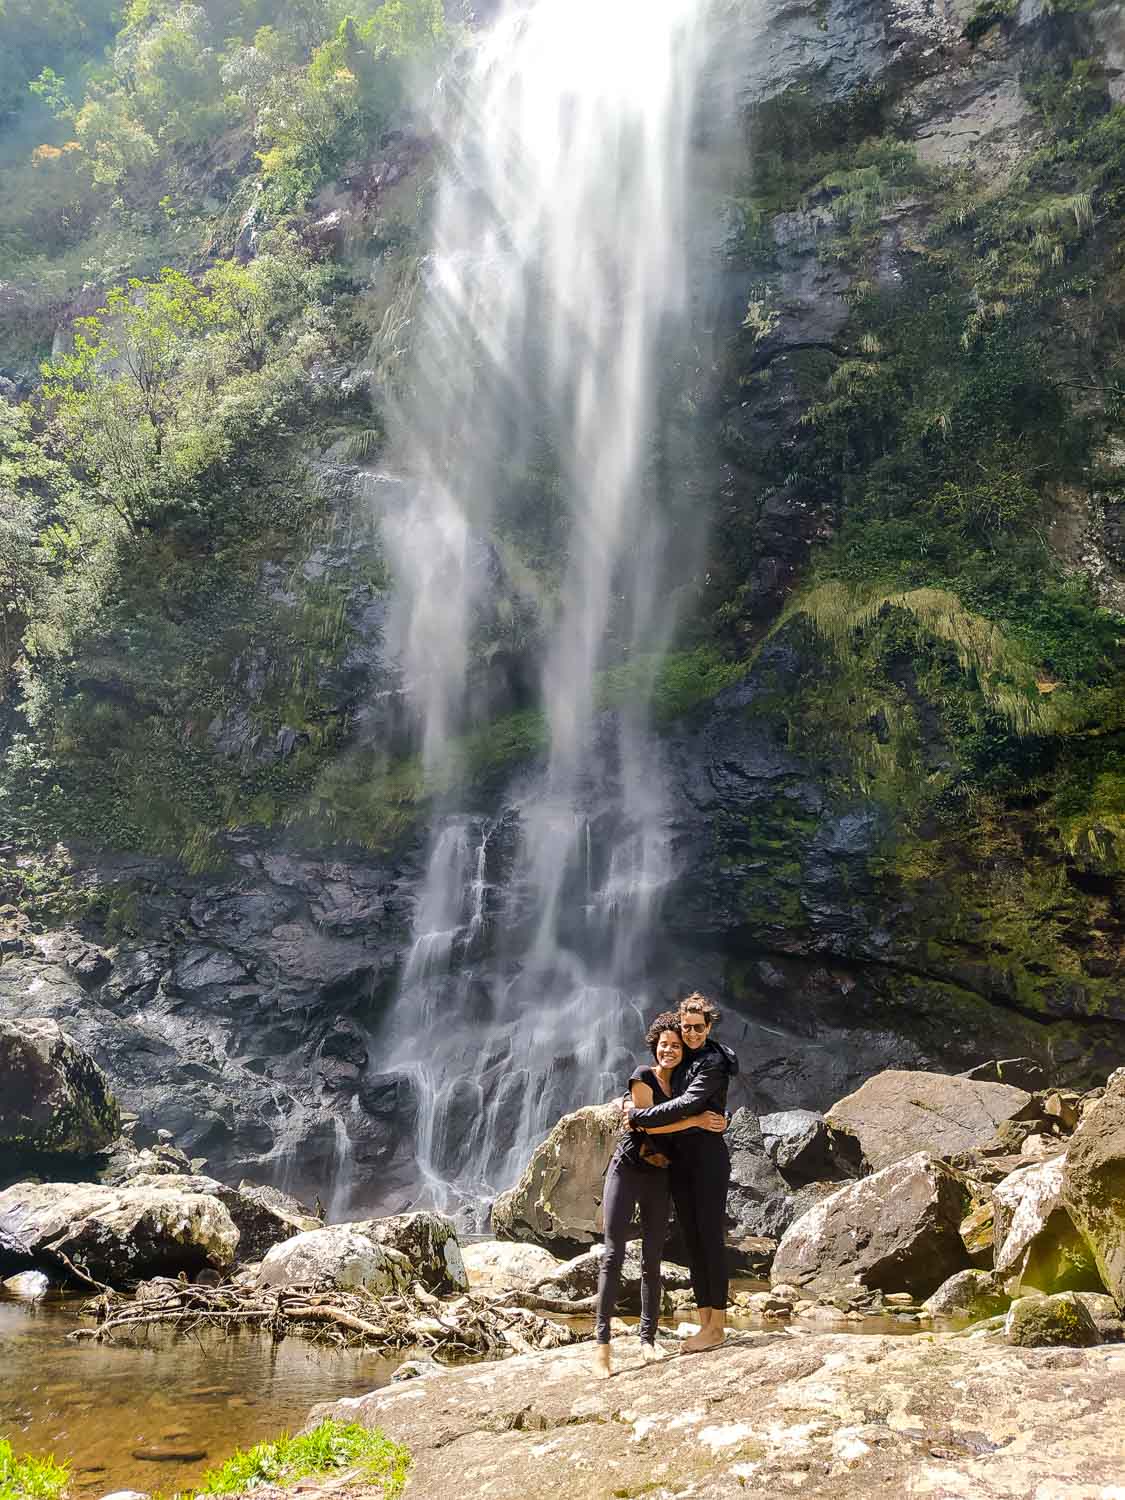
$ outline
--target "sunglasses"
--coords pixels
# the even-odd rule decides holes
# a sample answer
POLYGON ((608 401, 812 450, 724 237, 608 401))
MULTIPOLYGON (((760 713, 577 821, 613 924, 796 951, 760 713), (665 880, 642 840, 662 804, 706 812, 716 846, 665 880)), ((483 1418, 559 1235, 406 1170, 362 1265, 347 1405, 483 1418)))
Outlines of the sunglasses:
POLYGON ((707 1023, 681 1023, 680 1028, 682 1032, 705 1032, 707 1028, 707 1023))

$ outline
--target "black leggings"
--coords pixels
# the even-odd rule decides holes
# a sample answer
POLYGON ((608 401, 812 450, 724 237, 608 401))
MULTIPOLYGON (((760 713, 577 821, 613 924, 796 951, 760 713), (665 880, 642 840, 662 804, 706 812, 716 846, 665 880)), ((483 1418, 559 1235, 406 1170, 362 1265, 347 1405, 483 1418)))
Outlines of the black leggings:
POLYGON ((727 1306, 728 1280, 725 1247, 725 1209, 731 1171, 729 1152, 721 1135, 694 1131, 681 1134, 677 1143, 677 1154, 671 1169, 672 1179, 671 1188, 677 1218, 687 1250, 696 1306, 723 1309, 727 1306))
POLYGON ((610 1342, 610 1322, 619 1292, 623 1260, 635 1209, 639 1208, 641 1225, 641 1268, 642 1272, 640 1336, 643 1341, 653 1343, 661 1307, 661 1258, 668 1227, 670 1191, 668 1170, 634 1167, 615 1158, 611 1163, 606 1177, 603 1201, 604 1229, 604 1252, 599 1272, 596 1320, 596 1341, 602 1345, 610 1342))

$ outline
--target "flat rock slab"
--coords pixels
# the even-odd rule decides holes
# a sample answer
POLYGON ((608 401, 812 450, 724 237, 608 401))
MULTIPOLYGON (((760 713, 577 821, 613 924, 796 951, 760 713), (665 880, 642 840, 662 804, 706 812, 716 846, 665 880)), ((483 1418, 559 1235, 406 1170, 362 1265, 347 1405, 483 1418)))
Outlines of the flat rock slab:
POLYGON ((380 1428, 414 1454, 408 1496, 456 1495, 464 1500, 600 1500, 644 1494, 650 1500, 798 1494, 818 1500, 869 1500, 873 1495, 1003 1500, 1104 1500, 1125 1474, 1125 1348, 1033 1350, 943 1335, 902 1338, 778 1333, 733 1336, 722 1349, 649 1366, 639 1364, 635 1339, 614 1344, 621 1372, 604 1382, 589 1374, 590 1344, 470 1367, 315 1408, 309 1423, 331 1416, 380 1428))
POLYGON ((886 1070, 867 1080, 860 1088, 837 1103, 825 1114, 828 1124, 854 1133, 872 1170, 878 1170, 922 1149, 938 1156, 949 1156, 987 1144, 1003 1122, 1017 1118, 1033 1104, 1031 1094, 1008 1085, 920 1071, 886 1070))

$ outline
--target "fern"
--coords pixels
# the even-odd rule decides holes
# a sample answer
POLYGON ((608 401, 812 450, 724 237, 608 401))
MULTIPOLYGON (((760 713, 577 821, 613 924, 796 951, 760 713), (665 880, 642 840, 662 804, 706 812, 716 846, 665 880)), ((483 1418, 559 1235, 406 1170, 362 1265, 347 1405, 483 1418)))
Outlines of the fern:
POLYGON ((383 434, 376 428, 366 428, 347 437, 341 445, 341 457, 345 462, 366 463, 376 456, 383 442, 383 434))

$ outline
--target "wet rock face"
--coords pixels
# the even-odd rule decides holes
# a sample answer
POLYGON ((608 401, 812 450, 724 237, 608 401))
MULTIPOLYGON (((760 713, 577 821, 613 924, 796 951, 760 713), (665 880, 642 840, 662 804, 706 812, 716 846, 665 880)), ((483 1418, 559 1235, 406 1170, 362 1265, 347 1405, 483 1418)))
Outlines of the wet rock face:
POLYGON ((73 1157, 89 1155, 105 1148, 120 1133, 120 1113, 105 1073, 85 1051, 68 1037, 54 1020, 40 1018, 25 1020, 0 1020, 0 1172, 20 1154, 43 1153, 73 1157))
POLYGON ((958 1231, 967 1197, 960 1177, 927 1153, 921 1152, 841 1189, 811 1209, 789 1228, 779 1244, 771 1272, 771 1282, 798 1286, 808 1291, 826 1291, 853 1281, 864 1286, 928 1296, 955 1271, 968 1268, 968 1257, 958 1231))
POLYGON ((395 1207, 407 1201, 413 1184, 414 1091, 408 1078, 383 1072, 372 1035, 393 988, 408 927, 413 877, 408 855, 392 866, 364 858, 272 853, 238 845, 235 856, 242 873, 222 881, 194 879, 158 860, 124 859, 99 865, 98 878, 130 887, 139 932, 115 951, 112 970, 91 988, 66 960, 78 946, 35 937, 0 965, 0 1021, 20 1021, 31 1011, 58 1023, 101 1066, 123 1106, 137 1115, 136 1141, 147 1146, 167 1128, 190 1157, 207 1157, 212 1172, 235 1183, 244 1174, 326 1202, 340 1178, 334 1214, 395 1207))

